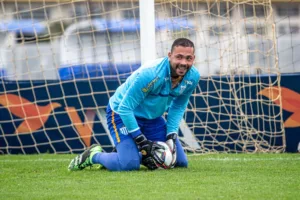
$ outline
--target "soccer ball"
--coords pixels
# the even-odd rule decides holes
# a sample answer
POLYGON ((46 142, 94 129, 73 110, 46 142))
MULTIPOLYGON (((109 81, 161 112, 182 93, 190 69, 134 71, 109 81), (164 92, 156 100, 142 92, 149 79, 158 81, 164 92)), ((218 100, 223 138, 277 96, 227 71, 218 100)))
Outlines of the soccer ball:
POLYGON ((164 163, 162 165, 157 163, 156 164, 159 170, 160 169, 167 169, 171 168, 172 164, 173 156, 171 151, 169 147, 165 142, 158 141, 154 142, 164 147, 162 148, 164 149, 159 149, 155 150, 154 154, 156 155, 153 155, 159 158, 159 159, 164 160, 164 163))

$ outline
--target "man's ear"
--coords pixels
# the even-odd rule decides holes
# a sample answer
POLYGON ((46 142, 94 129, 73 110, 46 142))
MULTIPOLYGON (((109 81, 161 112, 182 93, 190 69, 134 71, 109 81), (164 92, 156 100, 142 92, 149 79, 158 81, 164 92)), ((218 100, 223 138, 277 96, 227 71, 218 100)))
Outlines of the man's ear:
POLYGON ((171 52, 168 53, 168 57, 170 60, 171 54, 171 52))

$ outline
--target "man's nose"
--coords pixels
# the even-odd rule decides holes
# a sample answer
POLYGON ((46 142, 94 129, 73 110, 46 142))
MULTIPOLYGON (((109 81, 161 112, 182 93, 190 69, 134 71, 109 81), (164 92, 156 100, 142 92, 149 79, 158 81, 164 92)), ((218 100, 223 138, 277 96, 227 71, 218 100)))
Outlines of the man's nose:
POLYGON ((187 60, 186 59, 182 59, 181 61, 181 65, 187 65, 187 60))

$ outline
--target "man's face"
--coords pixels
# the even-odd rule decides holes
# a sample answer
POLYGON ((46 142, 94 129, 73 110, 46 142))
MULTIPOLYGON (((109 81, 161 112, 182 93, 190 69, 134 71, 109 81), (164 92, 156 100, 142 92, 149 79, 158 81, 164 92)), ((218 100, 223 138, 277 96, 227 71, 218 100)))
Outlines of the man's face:
POLYGON ((169 52, 168 55, 172 71, 171 77, 172 76, 184 76, 191 67, 193 64, 195 57, 194 52, 194 48, 190 47, 176 46, 173 48, 173 52, 169 52))

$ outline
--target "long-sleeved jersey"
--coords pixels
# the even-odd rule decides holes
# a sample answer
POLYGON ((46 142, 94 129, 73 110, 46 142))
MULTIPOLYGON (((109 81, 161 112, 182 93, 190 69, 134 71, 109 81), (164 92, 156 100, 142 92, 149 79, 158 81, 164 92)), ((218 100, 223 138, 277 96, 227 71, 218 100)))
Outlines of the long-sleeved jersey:
POLYGON ((178 132, 179 124, 182 118, 191 95, 198 83, 200 75, 196 68, 192 66, 185 75, 181 81, 176 87, 172 89, 171 74, 170 64, 167 56, 166 57, 146 63, 133 73, 116 91, 114 95, 110 98, 109 103, 112 110, 120 115, 121 118, 128 131, 134 137, 140 133, 139 127, 135 117, 139 117, 149 119, 154 119, 161 116, 168 110, 167 125, 167 134, 178 132))

